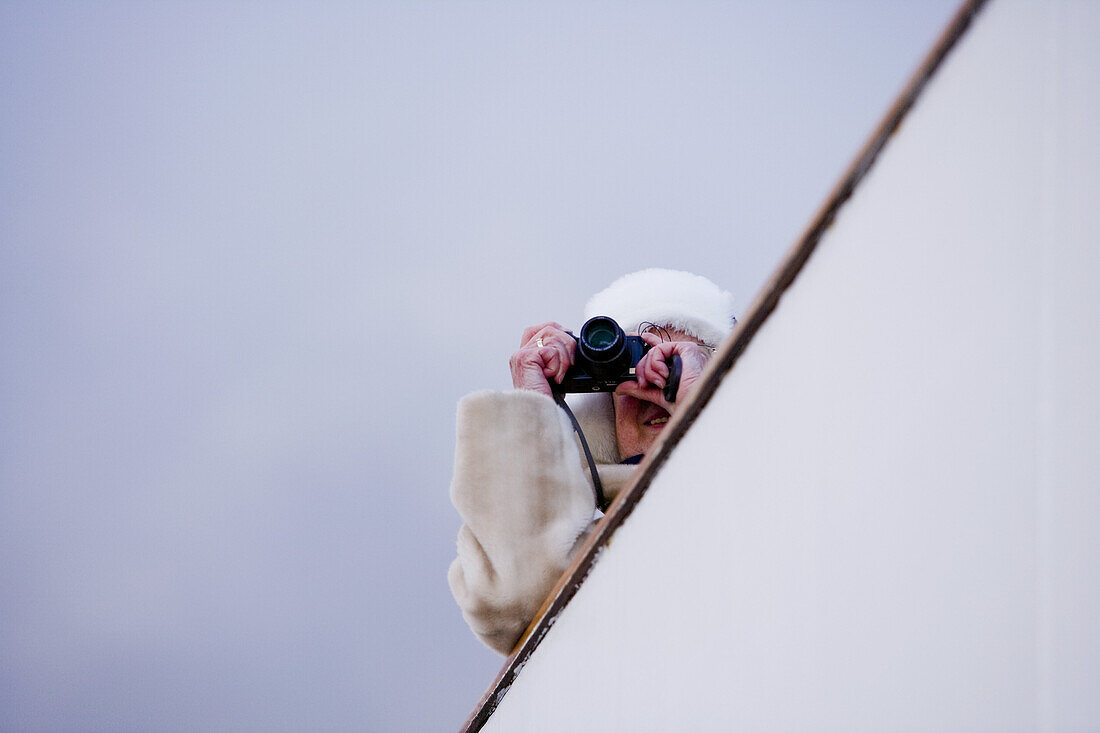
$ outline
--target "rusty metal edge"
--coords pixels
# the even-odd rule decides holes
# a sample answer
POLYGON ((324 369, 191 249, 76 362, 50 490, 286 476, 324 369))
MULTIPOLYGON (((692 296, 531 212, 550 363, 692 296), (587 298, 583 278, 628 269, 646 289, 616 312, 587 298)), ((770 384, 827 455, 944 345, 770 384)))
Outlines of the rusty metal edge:
POLYGON ((669 423, 653 451, 644 460, 633 483, 620 492, 545 601, 539 612, 462 728, 460 733, 475 733, 481 730, 510 688, 516 677, 588 575, 616 530, 630 515, 675 447, 781 299, 834 221, 840 209, 850 198, 915 103, 928 82, 988 0, 965 0, 830 193, 750 307, 748 312, 715 354, 690 399, 669 423))

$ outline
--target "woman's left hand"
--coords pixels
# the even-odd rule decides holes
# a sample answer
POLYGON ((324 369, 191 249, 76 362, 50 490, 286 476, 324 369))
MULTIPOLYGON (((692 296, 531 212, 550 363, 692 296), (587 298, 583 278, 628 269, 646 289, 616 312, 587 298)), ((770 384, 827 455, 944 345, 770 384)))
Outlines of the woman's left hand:
POLYGON ((644 389, 648 387, 664 388, 669 376, 669 362, 674 354, 680 356, 682 365, 679 387, 676 396, 676 404, 681 403, 694 389, 713 352, 710 348, 694 341, 663 341, 654 333, 644 333, 640 336, 651 348, 639 361, 636 368, 636 376, 638 387, 644 389))

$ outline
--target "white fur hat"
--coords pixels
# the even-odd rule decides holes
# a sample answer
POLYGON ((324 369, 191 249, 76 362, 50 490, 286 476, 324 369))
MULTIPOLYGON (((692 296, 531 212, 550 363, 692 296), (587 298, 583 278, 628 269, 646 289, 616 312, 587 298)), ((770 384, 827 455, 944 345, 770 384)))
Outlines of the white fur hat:
POLYGON ((637 333, 642 323, 650 323, 682 331, 698 338, 713 348, 725 339, 734 324, 732 296, 704 277, 681 271, 653 268, 622 276, 605 289, 589 299, 584 312, 584 320, 600 315, 609 316, 618 322, 627 334, 637 333))

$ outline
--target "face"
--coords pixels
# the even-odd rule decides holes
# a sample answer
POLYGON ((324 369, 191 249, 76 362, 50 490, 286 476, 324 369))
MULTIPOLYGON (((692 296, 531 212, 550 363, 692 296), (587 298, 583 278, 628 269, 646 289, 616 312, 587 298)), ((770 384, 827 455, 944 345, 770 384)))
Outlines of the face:
MULTIPOLYGON (((620 455, 624 459, 647 452, 668 422, 673 406, 664 399, 662 389, 655 387, 639 388, 636 382, 631 381, 621 384, 613 395, 616 424, 616 434, 620 455)), ((677 330, 668 330, 669 340, 702 343, 702 341, 677 330)))

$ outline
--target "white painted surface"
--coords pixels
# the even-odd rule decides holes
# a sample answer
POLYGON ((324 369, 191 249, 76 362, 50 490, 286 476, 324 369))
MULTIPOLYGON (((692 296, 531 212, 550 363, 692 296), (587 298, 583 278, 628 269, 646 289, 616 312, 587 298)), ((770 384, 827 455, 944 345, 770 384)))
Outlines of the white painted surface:
POLYGON ((1100 51, 1100 3, 998 0, 987 6, 930 86, 812 258, 529 662, 485 729, 491 731, 856 730, 1098 730, 1100 724, 1100 300, 1095 291, 1100 269, 1100 51))

